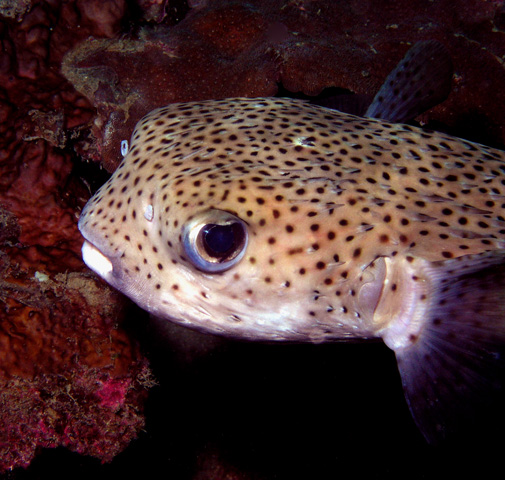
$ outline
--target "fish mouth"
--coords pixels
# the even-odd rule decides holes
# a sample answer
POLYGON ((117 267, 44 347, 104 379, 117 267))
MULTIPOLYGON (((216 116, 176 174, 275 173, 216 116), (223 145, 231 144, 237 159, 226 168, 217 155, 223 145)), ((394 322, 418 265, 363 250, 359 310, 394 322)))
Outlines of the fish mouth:
POLYGON ((131 279, 122 267, 122 254, 119 252, 108 256, 99 248, 91 242, 85 239, 81 249, 83 260, 88 267, 113 287, 129 296, 135 290, 131 279))
POLYGON ((124 254, 124 249, 113 246, 102 236, 88 229, 85 220, 86 216, 82 214, 77 225, 84 240, 81 249, 82 258, 84 262, 88 267, 112 286, 118 290, 122 290, 126 281, 124 269, 122 266, 124 254))
POLYGON ((101 247, 84 237, 84 242, 81 248, 82 258, 85 264, 93 271, 114 287, 119 289, 123 286, 124 280, 123 270, 121 268, 121 262, 122 252, 109 252, 111 249, 101 247))
POLYGON ((88 267, 99 275, 105 279, 109 279, 113 274, 114 269, 113 264, 109 258, 105 255, 94 245, 90 241, 85 240, 83 244, 81 249, 82 255, 83 260, 88 267))

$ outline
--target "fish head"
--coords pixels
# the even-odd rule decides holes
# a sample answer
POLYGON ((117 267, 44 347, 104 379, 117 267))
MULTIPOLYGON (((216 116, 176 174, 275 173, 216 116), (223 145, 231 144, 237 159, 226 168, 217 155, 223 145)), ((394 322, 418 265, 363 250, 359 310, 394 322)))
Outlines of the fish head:
MULTIPOLYGON (((358 310, 341 304, 338 282, 346 282, 346 292, 352 291, 353 283, 370 284, 375 277, 363 281, 362 269, 374 259, 356 253, 360 248, 344 242, 352 227, 342 220, 335 226, 334 211, 351 208, 352 203, 337 196, 342 192, 323 170, 327 167, 316 158, 306 165, 292 161, 293 153, 312 148, 310 134, 299 135, 289 153, 281 146, 274 152, 271 146, 279 143, 276 132, 271 132, 251 117, 246 132, 248 109, 242 107, 235 124, 228 119, 227 128, 218 126, 226 113, 233 116, 233 107, 224 100, 206 109, 205 105, 171 106, 153 111, 138 124, 133 134, 130 149, 121 165, 84 208, 78 225, 86 241, 83 250, 85 262, 108 282, 155 315, 207 331, 245 338, 312 340, 333 335, 337 322, 329 326, 322 318, 337 310, 358 310), (332 299, 324 300, 327 288, 332 288, 332 299), (338 235, 343 245, 336 242, 338 235)), ((256 110, 265 105, 275 108, 275 101, 258 100, 256 110)))
MULTIPOLYGON (((255 98, 173 104, 153 111, 136 125, 125 160, 84 208, 78 225, 86 241, 83 249, 85 262, 107 281, 154 315, 210 332, 248 339, 314 341, 361 336, 375 336, 389 316, 373 315, 390 277, 406 254, 433 262, 502 247, 502 216, 492 218, 492 205, 499 212, 498 196, 499 169, 503 168, 500 152, 406 126, 336 112, 297 100, 255 98)), ((388 308, 402 312, 405 296, 396 288, 388 308)))

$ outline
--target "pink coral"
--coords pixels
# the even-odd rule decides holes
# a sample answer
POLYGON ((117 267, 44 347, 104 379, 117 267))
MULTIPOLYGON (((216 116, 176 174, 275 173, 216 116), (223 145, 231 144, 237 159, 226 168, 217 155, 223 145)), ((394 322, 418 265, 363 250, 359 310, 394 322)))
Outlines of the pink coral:
POLYGON ((126 394, 131 386, 131 380, 127 378, 125 379, 108 379, 104 382, 100 382, 100 385, 95 394, 100 398, 100 405, 111 409, 115 410, 125 404, 126 394))

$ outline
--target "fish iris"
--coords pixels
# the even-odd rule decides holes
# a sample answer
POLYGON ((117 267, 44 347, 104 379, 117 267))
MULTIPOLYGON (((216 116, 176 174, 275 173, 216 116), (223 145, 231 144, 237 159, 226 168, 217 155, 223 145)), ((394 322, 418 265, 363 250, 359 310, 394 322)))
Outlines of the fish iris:
POLYGON ((208 255, 217 258, 226 258, 235 251, 237 247, 243 243, 243 229, 238 223, 227 225, 208 224, 202 229, 202 243, 208 255))

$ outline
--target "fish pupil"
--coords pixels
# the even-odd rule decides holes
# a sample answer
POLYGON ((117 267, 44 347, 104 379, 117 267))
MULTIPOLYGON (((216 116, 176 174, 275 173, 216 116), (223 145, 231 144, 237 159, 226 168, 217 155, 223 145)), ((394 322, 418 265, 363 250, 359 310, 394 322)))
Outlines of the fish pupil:
POLYGON ((212 257, 221 259, 225 259, 235 252, 239 248, 243 245, 244 239, 244 231, 242 226, 238 223, 233 223, 224 225, 214 224, 209 224, 204 226, 202 230, 203 236, 203 245, 207 254, 212 257))

